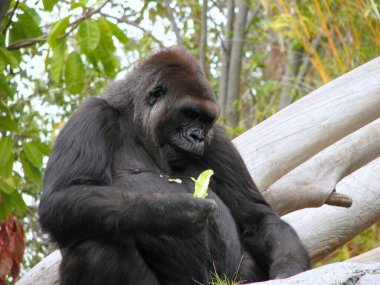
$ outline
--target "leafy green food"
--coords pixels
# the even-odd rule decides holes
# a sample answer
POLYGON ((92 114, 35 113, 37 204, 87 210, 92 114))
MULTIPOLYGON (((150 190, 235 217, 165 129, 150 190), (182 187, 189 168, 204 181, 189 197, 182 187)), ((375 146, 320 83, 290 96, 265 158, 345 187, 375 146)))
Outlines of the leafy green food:
POLYGON ((195 182, 195 190, 193 196, 193 197, 200 198, 206 198, 208 194, 208 187, 210 180, 211 176, 214 174, 213 170, 209 170, 211 169, 207 170, 206 170, 201 173, 198 178, 195 182))
POLYGON ((180 179, 174 179, 170 178, 167 180, 171 183, 175 183, 180 184, 182 183, 182 180, 180 179))

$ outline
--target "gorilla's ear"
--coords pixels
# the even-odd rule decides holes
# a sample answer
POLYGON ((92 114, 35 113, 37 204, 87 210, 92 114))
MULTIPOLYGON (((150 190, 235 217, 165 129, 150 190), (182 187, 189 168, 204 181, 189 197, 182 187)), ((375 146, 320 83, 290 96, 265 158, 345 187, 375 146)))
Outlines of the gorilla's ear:
POLYGON ((166 91, 161 85, 156 87, 150 92, 149 103, 152 106, 161 98, 166 94, 166 91))

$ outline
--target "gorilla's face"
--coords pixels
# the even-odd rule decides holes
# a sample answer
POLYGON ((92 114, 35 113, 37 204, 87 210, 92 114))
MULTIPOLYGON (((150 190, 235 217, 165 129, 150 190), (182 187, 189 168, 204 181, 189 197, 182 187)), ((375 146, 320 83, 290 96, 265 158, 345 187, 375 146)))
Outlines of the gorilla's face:
POLYGON ((203 73, 189 71, 179 67, 174 67, 162 74, 158 84, 151 88, 151 91, 146 95, 145 104, 149 106, 149 111, 145 120, 148 127, 146 130, 150 137, 154 138, 154 144, 156 148, 160 149, 163 156, 170 165, 174 166, 178 166, 187 162, 190 157, 196 159, 202 157, 204 152, 205 147, 212 137, 210 130, 218 115, 218 108, 216 103, 209 83, 203 73))

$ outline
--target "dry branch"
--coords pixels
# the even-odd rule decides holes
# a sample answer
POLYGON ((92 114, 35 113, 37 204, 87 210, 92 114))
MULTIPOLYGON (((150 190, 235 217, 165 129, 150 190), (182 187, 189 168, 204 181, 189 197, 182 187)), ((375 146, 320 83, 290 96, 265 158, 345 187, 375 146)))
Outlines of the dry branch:
POLYGON ((316 262, 366 229, 374 223, 380 220, 380 157, 379 157, 345 178, 337 184, 336 191, 353 198, 353 205, 349 208, 334 207, 326 205, 319 208, 311 209, 305 209, 291 213, 282 218, 292 225, 307 248, 313 262, 316 262))
POLYGON ((338 196, 343 194, 335 191, 337 183, 346 176, 363 166, 380 155, 380 119, 378 119, 367 125, 330 146, 325 149, 304 163, 297 167, 272 185, 263 193, 265 198, 280 215, 304 208, 321 206, 325 203, 340 206, 349 206, 352 202, 350 198, 338 196), (343 205, 336 205, 339 203, 343 203, 343 205))
POLYGON ((235 139, 234 142, 241 154, 253 178, 261 190, 265 191, 272 184, 290 171, 333 143, 380 117, 380 56, 329 83, 306 96, 235 139))

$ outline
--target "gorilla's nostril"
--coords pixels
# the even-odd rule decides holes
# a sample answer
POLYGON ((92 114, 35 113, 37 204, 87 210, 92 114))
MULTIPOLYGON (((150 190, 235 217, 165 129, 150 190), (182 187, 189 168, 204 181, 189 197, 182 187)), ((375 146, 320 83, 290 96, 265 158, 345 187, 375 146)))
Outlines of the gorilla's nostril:
POLYGON ((203 131, 201 130, 197 130, 192 132, 191 131, 190 137, 194 140, 199 142, 203 142, 204 138, 203 131))

